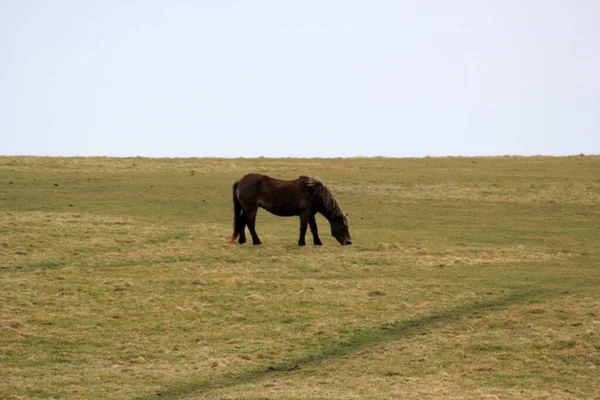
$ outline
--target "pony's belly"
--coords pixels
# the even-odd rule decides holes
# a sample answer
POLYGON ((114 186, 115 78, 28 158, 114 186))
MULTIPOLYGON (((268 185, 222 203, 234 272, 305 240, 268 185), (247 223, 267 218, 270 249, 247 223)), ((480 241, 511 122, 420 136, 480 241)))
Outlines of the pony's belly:
POLYGON ((299 215, 298 211, 284 208, 280 208, 266 207, 261 205, 260 207, 273 214, 277 216, 286 217, 295 216, 299 215))

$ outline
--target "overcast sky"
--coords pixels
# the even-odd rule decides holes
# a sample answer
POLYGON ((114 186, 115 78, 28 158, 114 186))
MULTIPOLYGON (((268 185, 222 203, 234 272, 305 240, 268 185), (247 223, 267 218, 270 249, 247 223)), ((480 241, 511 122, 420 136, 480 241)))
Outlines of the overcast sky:
POLYGON ((600 154, 600 1, 485 0, 461 1, 263 1, 241 0, 84 1, 0 0, 0 155, 196 157, 323 157, 378 156, 407 157, 458 155, 538 155, 600 154))

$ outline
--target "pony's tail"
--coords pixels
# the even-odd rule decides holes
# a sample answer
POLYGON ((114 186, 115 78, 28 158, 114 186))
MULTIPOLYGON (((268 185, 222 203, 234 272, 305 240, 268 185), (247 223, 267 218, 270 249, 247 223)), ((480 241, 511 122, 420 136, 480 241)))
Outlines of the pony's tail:
POLYGON ((233 197, 233 202, 234 208, 233 212, 234 216, 233 223, 233 233, 230 239, 229 238, 229 243, 233 243, 237 239, 240 234, 241 217, 242 209, 241 204, 237 198, 236 193, 238 182, 235 182, 232 187, 233 197))

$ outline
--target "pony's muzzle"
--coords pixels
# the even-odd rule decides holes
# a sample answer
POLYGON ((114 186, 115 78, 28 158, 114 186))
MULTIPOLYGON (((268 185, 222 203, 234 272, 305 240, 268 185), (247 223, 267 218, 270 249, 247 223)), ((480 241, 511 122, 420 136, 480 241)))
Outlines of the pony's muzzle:
POLYGON ((352 245, 352 241, 351 240, 347 240, 342 244, 345 245, 352 245))

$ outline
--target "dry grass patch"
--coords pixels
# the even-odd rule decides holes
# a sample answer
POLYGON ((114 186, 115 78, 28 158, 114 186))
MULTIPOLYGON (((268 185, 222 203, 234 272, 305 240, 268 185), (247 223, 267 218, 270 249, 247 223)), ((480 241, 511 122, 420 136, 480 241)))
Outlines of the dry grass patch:
POLYGON ((73 265, 80 267, 97 267, 127 264, 134 265, 138 263, 143 264, 174 261, 179 257, 192 256, 199 246, 204 246, 201 241, 206 237, 212 237, 216 229, 214 224, 197 224, 191 227, 177 227, 160 225, 116 217, 73 213, 52 213, 38 212, 16 213, 0 213, 0 224, 4 226, 5 233, 0 250, 0 269, 26 269, 49 268, 73 265))
POLYGON ((437 267, 443 268, 457 266, 477 266, 522 263, 545 262, 567 259, 575 255, 567 251, 554 251, 549 249, 520 245, 505 247, 473 246, 451 246, 424 242, 418 246, 405 246, 398 244, 380 243, 379 248, 386 253, 386 261, 393 264, 404 263, 410 263, 419 267, 424 267, 428 268, 437 267))
POLYGON ((508 185, 490 182, 485 183, 481 182, 465 184, 460 182, 432 184, 408 184, 401 181, 394 183, 371 183, 367 185, 360 183, 341 183, 336 185, 336 192, 343 194, 349 194, 360 195, 400 202, 404 200, 463 200, 479 202, 507 202, 518 203, 537 202, 551 204, 555 203, 578 204, 598 204, 600 200, 600 183, 590 182, 568 182, 557 184, 532 184, 526 188, 512 187, 508 185))

